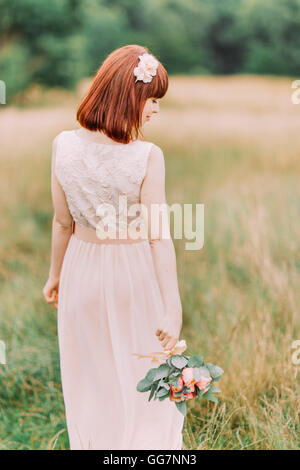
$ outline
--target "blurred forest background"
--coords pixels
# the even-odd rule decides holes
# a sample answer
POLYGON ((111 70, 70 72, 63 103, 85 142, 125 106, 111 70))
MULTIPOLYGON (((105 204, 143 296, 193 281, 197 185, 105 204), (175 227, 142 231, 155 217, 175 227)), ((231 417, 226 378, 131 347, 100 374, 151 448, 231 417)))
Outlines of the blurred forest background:
POLYGON ((135 43, 148 46, 165 66, 170 74, 224 74, 245 73, 286 75, 295 76, 300 74, 300 4, 299 0, 137 0, 51 0, 43 2, 39 0, 0 0, 0 78, 7 83, 7 99, 10 100, 33 83, 51 87, 73 88, 82 77, 93 75, 107 54, 116 48, 126 44, 135 43))
POLYGON ((147 46, 162 62, 169 73, 170 83, 166 96, 161 100, 160 113, 152 117, 143 130, 146 140, 154 142, 163 149, 166 163, 166 194, 168 203, 203 203, 205 207, 205 237, 203 249, 191 252, 185 249, 186 238, 175 240, 179 284, 183 307, 183 329, 180 339, 187 340, 187 354, 202 353, 207 361, 221 365, 225 372, 220 383, 221 394, 219 404, 190 400, 183 430, 184 449, 300 449, 300 393, 298 369, 292 361, 292 342, 300 338, 300 187, 299 183, 300 161, 299 106, 291 102, 293 79, 300 79, 300 0, 0 0, 0 79, 6 82, 7 100, 0 108, 0 339, 6 343, 7 365, 0 365, 0 449, 69 449, 61 384, 57 334, 57 311, 45 303, 42 291, 49 273, 53 209, 51 195, 51 151, 54 137, 63 130, 78 128, 76 110, 96 71, 109 52, 123 45, 136 43, 147 46))

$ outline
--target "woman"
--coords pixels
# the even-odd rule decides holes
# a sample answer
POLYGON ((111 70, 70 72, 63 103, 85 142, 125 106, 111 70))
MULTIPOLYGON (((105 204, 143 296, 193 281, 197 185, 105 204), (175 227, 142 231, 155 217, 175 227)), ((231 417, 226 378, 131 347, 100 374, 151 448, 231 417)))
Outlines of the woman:
POLYGON ((151 227, 151 208, 153 204, 165 204, 165 169, 163 152, 156 144, 137 139, 142 127, 159 108, 158 99, 164 96, 168 87, 168 77, 165 68, 146 48, 138 45, 128 45, 112 52, 99 69, 87 94, 78 108, 77 119, 81 125, 79 129, 63 131, 55 137, 53 144, 51 185, 54 210, 52 237, 51 263, 48 280, 43 290, 46 301, 58 309, 58 331, 62 385, 66 412, 66 418, 71 449, 169 450, 182 448, 182 430, 184 418, 171 400, 148 402, 148 394, 136 391, 137 384, 153 366, 149 358, 139 358, 135 355, 158 351, 160 347, 171 350, 179 339, 182 323, 182 310, 177 279, 175 250, 171 237, 162 236, 164 224, 160 222, 155 236, 151 227), (112 231, 111 214, 104 210, 106 204, 117 211, 112 231), (138 203, 143 208, 138 218, 128 208, 138 203), (147 237, 133 237, 134 229, 136 233, 146 233, 147 237), (119 207, 120 196, 126 199, 126 204, 119 207), (128 209, 128 216, 125 226, 122 218, 128 209), (110 238, 103 238, 105 232, 110 234, 110 238))

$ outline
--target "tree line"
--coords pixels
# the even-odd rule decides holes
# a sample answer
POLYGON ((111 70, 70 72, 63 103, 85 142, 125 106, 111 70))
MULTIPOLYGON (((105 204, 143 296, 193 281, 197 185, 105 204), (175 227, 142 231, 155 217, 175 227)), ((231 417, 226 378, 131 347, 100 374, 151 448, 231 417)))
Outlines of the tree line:
POLYGON ((300 76, 300 0, 46 0, 0 0, 0 79, 6 82, 8 99, 25 90, 32 82, 51 87, 56 86, 72 89, 81 78, 94 74, 107 55, 115 48, 135 43, 147 46, 162 62, 170 74, 226 74, 247 73, 300 76))

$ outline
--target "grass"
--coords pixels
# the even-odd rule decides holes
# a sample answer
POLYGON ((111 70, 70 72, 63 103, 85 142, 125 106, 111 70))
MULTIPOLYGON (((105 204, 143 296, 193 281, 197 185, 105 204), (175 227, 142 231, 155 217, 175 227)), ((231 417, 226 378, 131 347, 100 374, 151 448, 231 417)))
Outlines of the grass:
MULTIPOLYGON (((187 340, 189 354, 203 352, 206 359, 221 366, 226 371, 219 386, 222 391, 219 404, 188 401, 189 411, 184 424, 184 449, 299 449, 299 377, 291 359, 293 340, 300 339, 299 300, 300 262, 300 189, 299 180, 300 160, 299 107, 291 103, 291 80, 287 78, 245 76, 223 77, 179 77, 171 77, 169 92, 161 102, 161 113, 145 126, 145 138, 155 142, 163 149, 166 158, 167 198, 169 203, 205 203, 205 238, 203 250, 185 251, 185 240, 175 240, 179 281, 184 313, 182 338, 187 340)), ((60 130, 76 128, 75 111, 82 91, 75 94, 33 92, 22 107, 2 107, 0 114, 1 156, 0 160, 1 188, 0 295, 0 339, 6 341, 8 364, 0 368, 0 449, 68 449, 68 444, 60 379, 55 310, 43 302, 42 291, 49 270, 52 208, 50 184, 51 142, 60 130)))

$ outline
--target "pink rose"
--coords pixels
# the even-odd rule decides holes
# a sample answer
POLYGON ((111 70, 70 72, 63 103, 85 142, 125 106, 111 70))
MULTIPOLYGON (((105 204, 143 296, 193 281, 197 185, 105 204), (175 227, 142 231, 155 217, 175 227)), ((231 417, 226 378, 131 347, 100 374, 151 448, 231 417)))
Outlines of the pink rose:
POLYGON ((175 392, 174 392, 171 387, 170 393, 170 397, 169 395, 170 400, 176 402, 180 402, 181 400, 182 395, 178 396, 175 396, 175 392))
POLYGON ((186 401, 190 399, 194 398, 194 394, 192 391, 191 393, 185 394, 184 393, 184 397, 186 401))
POLYGON ((187 387, 189 387, 195 384, 196 383, 196 379, 195 381, 193 373, 193 368, 184 368, 182 372, 184 382, 187 387))
POLYGON ((212 378, 210 377, 208 378, 204 376, 201 376, 199 381, 195 383, 200 390, 205 390, 205 392, 207 391, 209 387, 208 386, 212 380, 212 378))
POLYGON ((170 385, 171 390, 174 392, 180 392, 182 390, 184 383, 183 379, 180 375, 180 377, 178 377, 179 381, 179 386, 177 387, 170 385))

